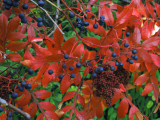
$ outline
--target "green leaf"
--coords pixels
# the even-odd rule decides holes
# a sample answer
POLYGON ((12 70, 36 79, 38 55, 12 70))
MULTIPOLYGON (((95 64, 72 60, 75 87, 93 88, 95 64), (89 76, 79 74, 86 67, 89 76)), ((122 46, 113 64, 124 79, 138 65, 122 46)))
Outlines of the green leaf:
POLYGON ((152 107, 153 105, 153 101, 149 101, 147 104, 147 107, 148 109, 152 107))

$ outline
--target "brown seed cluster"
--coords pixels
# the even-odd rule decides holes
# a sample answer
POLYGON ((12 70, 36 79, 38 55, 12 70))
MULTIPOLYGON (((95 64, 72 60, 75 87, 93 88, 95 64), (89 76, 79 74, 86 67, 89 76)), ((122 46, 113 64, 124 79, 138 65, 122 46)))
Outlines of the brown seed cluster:
POLYGON ((18 81, 16 80, 9 79, 3 78, 0 76, 0 97, 6 100, 7 101, 9 101, 9 93, 10 95, 15 86, 15 83, 16 85, 18 81))
MULTIPOLYGON (((110 66, 108 65, 102 65, 102 66, 104 69, 105 70, 101 73, 97 74, 97 77, 93 79, 93 84, 96 89, 96 91, 94 91, 95 95, 101 97, 102 97, 106 100, 106 104, 109 106, 111 105, 113 94, 114 96, 114 88, 119 88, 119 86, 120 84, 127 85, 129 80, 129 74, 124 68, 120 67, 118 67, 117 71, 110 71, 110 66)), ((94 68, 92 68, 91 70, 90 68, 90 73, 94 73, 92 72, 96 69, 94 68)))

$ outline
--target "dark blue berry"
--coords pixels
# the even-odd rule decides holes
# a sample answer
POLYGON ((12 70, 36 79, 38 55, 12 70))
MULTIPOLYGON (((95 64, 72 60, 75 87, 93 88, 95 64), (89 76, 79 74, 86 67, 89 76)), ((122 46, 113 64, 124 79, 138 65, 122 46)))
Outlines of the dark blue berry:
MULTIPOLYGON (((16 89, 19 89, 19 85, 17 85, 16 89)), ((16 86, 16 85, 15 84, 15 86, 16 86)))
POLYGON ((76 67, 79 68, 81 67, 81 63, 76 63, 76 67))
POLYGON ((104 25, 104 21, 103 23, 100 19, 99 24, 100 25, 102 25, 100 26, 104 25))
POLYGON ((110 28, 113 28, 113 25, 109 25, 110 28))
POLYGON ((69 69, 70 70, 72 71, 74 68, 73 66, 70 66, 69 69))
POLYGON ((120 66, 123 66, 123 63, 119 63, 120 66))
POLYGON ((93 27, 93 28, 97 29, 98 28, 98 24, 94 24, 93 27))
POLYGON ((126 61, 129 62, 130 60, 128 57, 126 61))
POLYGON ((132 50, 132 53, 135 54, 137 53, 137 50, 132 50))
POLYGON ((61 74, 57 77, 59 77, 59 79, 63 79, 64 76, 61 74))
POLYGON ((3 108, 1 106, 0 108, 0 112, 3 112, 3 108))
POLYGON ((51 75, 53 74, 53 70, 49 69, 51 70, 48 70, 48 74, 51 75))
POLYGON ((19 87, 19 91, 23 92, 24 91, 24 87, 20 86, 22 87, 19 87))
POLYGON ((103 70, 103 67, 99 67, 99 72, 103 72, 104 68, 103 70))
POLYGON ((135 55, 131 55, 131 58, 134 59, 135 55))
POLYGON ((19 3, 20 2, 14 1, 13 2, 13 7, 18 7, 19 3))
POLYGON ((86 12, 90 12, 90 10, 88 9, 85 10, 86 12))
POLYGON ((7 0, 2 0, 4 1, 2 2, 6 4, 7 2, 7 0))
POLYGON ((32 69, 28 69, 28 74, 31 75, 33 74, 33 70, 32 69))
POLYGON ((11 117, 7 117, 7 119, 5 120, 12 120, 11 117))
POLYGON ((124 47, 129 47, 129 43, 124 43, 124 47))
POLYGON ((23 7, 22 5, 23 9, 28 9, 28 4, 24 3, 26 4, 23 4, 23 7))
POLYGON ((31 89, 32 88, 31 84, 28 84, 24 87, 27 89, 31 89))
POLYGON ((100 17, 101 20, 104 20, 105 18, 104 14, 103 16, 102 14, 100 17))
POLYGON ((99 73, 99 69, 97 68, 95 68, 95 73, 99 73))
POLYGON ((18 97, 18 93, 15 92, 11 94, 11 98, 14 99, 16 99, 18 97))
POLYGON ((12 6, 12 1, 11 0, 7 0, 6 4, 12 6))
POLYGON ((70 18, 73 18, 75 16, 73 12, 70 12, 69 15, 70 18))
POLYGON ((24 13, 20 13, 19 16, 19 18, 24 19, 22 18, 26 18, 25 17, 24 13))
POLYGON ((77 17, 76 20, 77 23, 80 19, 80 17, 77 17))
POLYGON ((22 107, 18 107, 18 109, 22 110, 22 107))
POLYGON ((6 10, 10 10, 11 6, 12 5, 5 4, 5 8, 6 10))
POLYGON ((133 64, 133 60, 129 60, 129 63, 132 64, 133 64))
POLYGON ((26 86, 26 82, 24 81, 22 81, 21 84, 22 87, 25 87, 26 86))
POLYGON ((68 66, 65 64, 63 64, 62 67, 65 68, 68 66))
POLYGON ((116 53, 112 53, 112 57, 116 57, 116 53))
POLYGON ((66 59, 70 58, 69 57, 68 54, 65 54, 64 57, 66 59))
POLYGON ((38 5, 41 7, 45 6, 44 5, 44 1, 43 0, 39 0, 41 1, 38 1, 38 5))
POLYGON ((130 33, 128 32, 126 32, 126 36, 129 37, 130 35, 130 33))
POLYGON ((37 22, 42 22, 43 21, 42 17, 37 17, 37 22))
POLYGON ((114 68, 116 67, 112 66, 110 67, 111 71, 114 71, 116 69, 114 68))
POLYGON ((81 24, 77 24, 77 27, 80 28, 82 27, 81 24))
POLYGON ((42 27, 43 26, 43 22, 38 22, 37 25, 38 27, 42 27))
POLYGON ((134 60, 138 60, 138 56, 135 55, 134 58, 134 60))
POLYGON ((119 66, 119 62, 115 62, 115 65, 118 66, 119 66))
POLYGON ((26 18, 22 18, 21 21, 23 23, 27 23, 27 19, 26 18))
POLYGON ((78 24, 81 24, 81 26, 83 22, 82 21, 82 20, 78 20, 78 24))
POLYGON ((97 77, 97 74, 96 73, 92 73, 92 77, 95 78, 97 77))
POLYGON ((85 29, 84 25, 83 27, 82 25, 80 28, 81 31, 84 31, 85 29))
POLYGON ((70 76, 71 78, 75 78, 75 74, 72 73, 70 76))
POLYGON ((88 62, 88 65, 91 66, 91 64, 92 63, 88 62))
POLYGON ((89 22, 83 22, 84 26, 88 26, 89 24, 89 22))

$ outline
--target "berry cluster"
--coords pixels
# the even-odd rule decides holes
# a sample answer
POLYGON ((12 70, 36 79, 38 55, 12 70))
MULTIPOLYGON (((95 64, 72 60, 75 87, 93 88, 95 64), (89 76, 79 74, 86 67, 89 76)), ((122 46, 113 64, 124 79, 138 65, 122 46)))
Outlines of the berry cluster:
POLYGON ((3 0, 4 5, 5 3, 5 9, 7 10, 11 10, 9 9, 13 6, 14 7, 18 7, 19 3, 20 0, 13 0, 15 1, 9 0, 3 0))
POLYGON ((22 81, 20 86, 18 85, 17 84, 17 89, 22 92, 24 91, 24 87, 26 89, 31 89, 32 88, 31 84, 26 84, 26 82, 24 81, 22 81))
POLYGON ((22 23, 27 23, 27 19, 25 17, 24 13, 20 13, 19 15, 19 19, 20 18, 22 23))
POLYGON ((78 17, 76 18, 77 26, 81 31, 85 30, 85 27, 89 26, 89 22, 85 21, 84 22, 78 17))
POLYGON ((112 72, 111 70, 110 72, 110 67, 112 66, 107 65, 103 65, 96 68, 92 68, 90 69, 90 73, 92 74, 93 80, 93 84, 96 89, 94 92, 95 95, 99 97, 104 97, 105 101, 106 99, 106 103, 109 107, 111 105, 113 94, 114 96, 114 88, 119 88, 120 83, 121 84, 125 84, 124 85, 128 84, 129 77, 129 73, 124 69, 122 68, 124 67, 119 66, 117 70, 117 71, 112 72), (100 72, 99 70, 101 69, 101 71, 103 67, 103 71, 100 72), (94 76, 93 75, 94 74, 96 73, 96 77, 94 76))
POLYGON ((42 27, 43 26, 43 22, 41 21, 43 21, 42 17, 37 17, 37 23, 38 21, 37 25, 38 27, 42 27))

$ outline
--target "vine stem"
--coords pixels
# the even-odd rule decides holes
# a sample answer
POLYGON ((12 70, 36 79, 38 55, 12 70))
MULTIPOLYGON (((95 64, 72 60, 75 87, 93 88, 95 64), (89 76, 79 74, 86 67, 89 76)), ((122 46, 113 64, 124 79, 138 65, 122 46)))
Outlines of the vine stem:
POLYGON ((32 120, 30 114, 29 114, 26 112, 24 112, 13 105, 9 103, 5 102, 7 101, 1 98, 0 99, 0 104, 3 104, 1 105, 9 108, 12 109, 17 112, 24 116, 27 120, 32 120))

